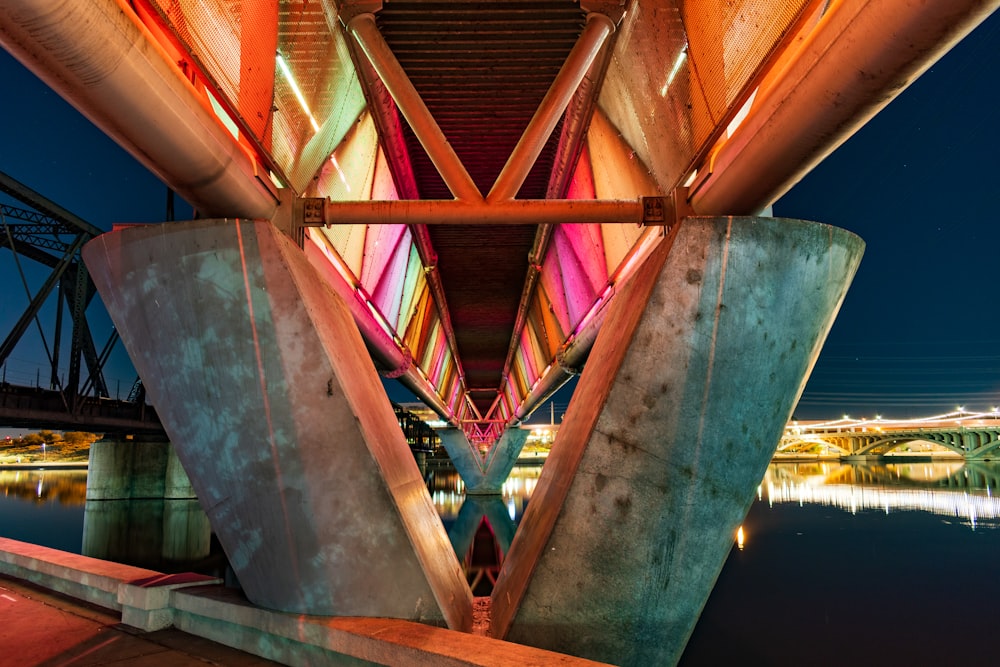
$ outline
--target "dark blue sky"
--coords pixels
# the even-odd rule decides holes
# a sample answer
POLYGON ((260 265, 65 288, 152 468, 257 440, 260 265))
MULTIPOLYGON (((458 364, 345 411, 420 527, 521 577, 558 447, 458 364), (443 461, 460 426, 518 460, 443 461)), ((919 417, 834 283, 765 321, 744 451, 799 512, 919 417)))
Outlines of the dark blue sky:
MULTIPOLYGON (((796 412, 802 419, 835 416, 915 416, 953 409, 956 405, 985 409, 1000 403, 1000 290, 996 279, 1000 234, 996 201, 1000 136, 996 121, 1000 100, 997 48, 1000 43, 1000 15, 992 16, 774 206, 775 215, 815 220, 847 228, 867 240, 867 253, 796 412)), ((0 49, 0 69, 6 96, 0 111, 0 169, 97 226, 108 229, 113 222, 157 222, 165 216, 166 187, 0 49)), ((9 250, 0 254, 0 335, 6 335, 27 302, 9 250)), ((30 385, 46 358, 34 331, 15 351, 8 365, 9 381, 30 385)), ((120 348, 108 371, 111 392, 119 382, 125 392, 135 378, 120 348)), ((99 346, 111 328, 106 316, 90 313, 99 346)), ((33 291, 44 278, 40 270, 24 260, 33 291)), ((177 218, 190 217, 190 209, 178 202, 177 218)))
POLYGON ((1000 404, 1000 291, 997 276, 1000 243, 997 157, 1000 152, 1000 79, 997 50, 1000 45, 1000 14, 994 14, 803 180, 774 206, 775 215, 818 220, 851 230, 867 241, 865 257, 795 413, 801 418, 849 415, 917 416, 954 409, 958 405, 985 410, 1000 404))

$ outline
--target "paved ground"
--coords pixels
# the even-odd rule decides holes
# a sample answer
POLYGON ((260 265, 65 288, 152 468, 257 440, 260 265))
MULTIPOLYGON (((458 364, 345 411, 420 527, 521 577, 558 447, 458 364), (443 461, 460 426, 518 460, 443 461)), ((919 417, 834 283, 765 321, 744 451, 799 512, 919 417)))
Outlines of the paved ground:
POLYGON ((143 633, 120 624, 120 615, 34 586, 23 581, 0 576, 0 667, 93 667, 105 665, 145 667, 176 667, 206 665, 263 667, 278 664, 225 646, 172 629, 149 633, 143 633))

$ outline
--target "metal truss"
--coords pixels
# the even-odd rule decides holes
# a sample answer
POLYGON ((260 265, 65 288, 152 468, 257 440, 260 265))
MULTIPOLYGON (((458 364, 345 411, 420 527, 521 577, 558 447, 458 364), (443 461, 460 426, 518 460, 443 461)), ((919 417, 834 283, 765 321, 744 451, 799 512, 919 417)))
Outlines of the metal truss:
POLYGON ((11 250, 18 274, 25 280, 20 258, 26 258, 49 267, 51 271, 0 345, 0 366, 4 365, 15 347, 22 339, 34 320, 37 324, 50 366, 50 388, 62 391, 66 408, 73 413, 81 406, 81 398, 92 392, 94 396, 108 398, 109 394, 103 374, 103 368, 118 338, 114 331, 99 353, 84 312, 97 292, 79 255, 82 246, 102 231, 0 171, 0 190, 31 209, 0 203, 0 246, 11 250), (69 313, 72 325, 68 378, 64 387, 59 378, 62 324, 64 310, 69 313), (41 307, 55 290, 58 302, 51 338, 47 339, 38 316, 41 307), (81 361, 86 364, 88 376, 81 385, 81 361))

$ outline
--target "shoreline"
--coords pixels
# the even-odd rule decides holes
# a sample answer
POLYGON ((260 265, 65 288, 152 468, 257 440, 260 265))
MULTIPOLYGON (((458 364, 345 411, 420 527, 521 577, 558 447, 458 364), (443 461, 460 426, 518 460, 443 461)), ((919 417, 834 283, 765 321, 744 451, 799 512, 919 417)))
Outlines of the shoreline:
POLYGON ((59 469, 86 469, 90 466, 88 461, 35 461, 33 462, 22 462, 20 463, 0 462, 0 470, 8 469, 13 470, 59 469))

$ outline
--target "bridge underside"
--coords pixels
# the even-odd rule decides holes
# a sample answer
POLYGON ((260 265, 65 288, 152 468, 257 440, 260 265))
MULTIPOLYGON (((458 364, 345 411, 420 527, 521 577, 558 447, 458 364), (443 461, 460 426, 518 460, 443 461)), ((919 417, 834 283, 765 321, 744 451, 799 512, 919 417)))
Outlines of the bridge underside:
MULTIPOLYGON (((860 259, 863 243, 851 234, 814 223, 774 218, 688 218, 677 224, 615 300, 494 590, 494 633, 524 643, 622 664, 668 664, 678 659, 730 548, 733 532, 744 514, 860 259), (569 571, 589 585, 566 588, 563 576, 569 571)), ((146 384, 194 487, 249 597, 262 606, 304 613, 403 617, 470 629, 471 593, 446 535, 345 305, 300 250, 269 223, 208 220, 105 234, 85 248, 84 257, 146 384), (214 392, 218 386, 240 386, 240 392, 214 392), (322 363, 309 351, 323 349, 322 363)))
POLYGON ((455 428, 486 491, 518 439, 500 437, 581 369, 580 384, 496 587, 494 630, 515 640, 625 665, 676 662, 857 266, 864 244, 846 232, 814 223, 755 217, 996 6, 997 0, 936 3, 789 0, 764 3, 611 1, 377 2, 66 0, 54 12, 47 0, 9 0, 0 10, 0 42, 192 203, 200 220, 108 233, 85 246, 86 260, 184 466, 251 599, 261 605, 305 613, 404 617, 469 629, 472 598, 376 375, 399 378, 455 428))
POLYGON ((68 0, 55 12, 45 0, 15 0, 0 15, 0 43, 192 203, 201 217, 272 219, 325 266, 324 276, 346 300, 380 372, 402 381, 473 442, 490 445, 506 425, 524 418, 583 365, 609 301, 657 241, 657 231, 634 223, 669 223, 685 214, 758 214, 995 7, 996 1, 963 0, 914 8, 905 0, 855 1, 777 0, 748 7, 732 2, 557 0, 477 2, 243 0, 239 2, 68 0), (427 202, 420 210, 402 203, 427 202))

